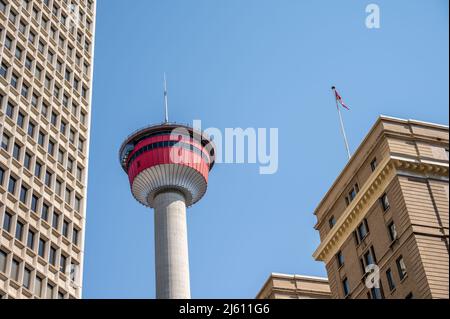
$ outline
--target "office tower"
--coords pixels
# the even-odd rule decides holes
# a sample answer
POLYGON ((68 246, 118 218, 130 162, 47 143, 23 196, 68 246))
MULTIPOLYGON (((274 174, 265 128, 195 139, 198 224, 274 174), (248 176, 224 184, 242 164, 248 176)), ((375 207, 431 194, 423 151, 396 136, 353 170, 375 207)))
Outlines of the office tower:
POLYGON ((378 120, 320 203, 315 212, 317 223, 315 227, 320 233, 321 242, 314 255, 315 259, 325 262, 333 298, 390 298, 394 299, 413 298, 449 298, 449 170, 449 134, 447 126, 411 120, 405 120, 382 116, 378 120))
POLYGON ((0 224, 0 297, 8 298, 81 298, 88 166, 95 23, 95 0, 0 0, 0 224))

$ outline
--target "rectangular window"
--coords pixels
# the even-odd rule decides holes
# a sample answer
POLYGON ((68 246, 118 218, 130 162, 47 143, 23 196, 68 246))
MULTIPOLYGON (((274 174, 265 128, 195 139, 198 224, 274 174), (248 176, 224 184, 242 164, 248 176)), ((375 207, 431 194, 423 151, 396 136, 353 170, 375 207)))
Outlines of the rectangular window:
POLYGON ((19 112, 18 115, 16 123, 17 123, 18 127, 22 128, 23 129, 24 129, 25 119, 25 115, 21 112, 19 112))
POLYGON ((27 243, 27 247, 32 250, 34 250, 35 233, 31 230, 29 230, 28 233, 27 243))
POLYGON ((407 273, 406 264, 405 266, 404 260, 402 256, 400 256, 396 261, 398 271, 400 279, 401 280, 402 280, 406 277, 407 273))
POLYGON ((5 211, 3 222, 3 228, 6 232, 10 233, 11 231, 12 219, 12 215, 10 213, 6 212, 5 211))
POLYGON ((54 286, 53 286, 49 284, 47 286, 47 290, 46 299, 53 299, 54 291, 54 286))
POLYGON ((30 289, 31 279, 31 271, 30 269, 26 267, 24 270, 23 281, 23 287, 27 289, 30 289))
POLYGON ((342 282, 343 290, 345 298, 346 297, 350 294, 350 289, 349 282, 347 278, 345 278, 342 282))
POLYGON ((378 163, 377 165, 377 160, 378 159, 374 158, 371 163, 370 165, 371 167, 372 172, 374 172, 376 170, 378 163))
POLYGON ((14 177, 10 176, 9 184, 8 186, 8 190, 11 194, 15 194, 16 185, 17 181, 14 177))
POLYGON ((343 251, 339 251, 336 255, 336 258, 338 265, 339 268, 343 266, 344 264, 344 258, 342 252, 343 251))
POLYGON ((28 203, 27 202, 27 200, 28 188, 22 185, 21 187, 20 196, 20 201, 24 204, 28 203))
POLYGON ((396 227, 394 223, 395 222, 391 222, 388 226, 388 230, 390 239, 392 242, 396 240, 397 238, 397 234, 396 227))
POLYGON ((391 291, 395 289, 396 288, 395 283, 391 269, 389 268, 386 272, 386 276, 389 287, 389 288, 391 291))
POLYGON ((57 230, 58 230, 59 222, 60 215, 58 213, 54 212, 52 220, 52 227, 57 230))
POLYGON ((385 193, 380 199, 381 204, 384 211, 385 213, 390 207, 390 205, 387 194, 385 193))
POLYGON ((38 254, 40 257, 45 258, 46 243, 43 239, 39 239, 38 254))
POLYGON ((63 236, 67 238, 68 237, 69 229, 69 222, 66 220, 63 221, 63 225, 62 232, 63 236))
POLYGON ((60 262, 60 271, 61 273, 65 273, 66 271, 67 261, 67 257, 62 254, 61 253, 60 262))
POLYGON ((31 210, 35 213, 37 213, 37 211, 39 199, 36 195, 33 194, 32 196, 31 203, 31 210))
POLYGON ((13 158, 17 160, 18 161, 20 161, 21 147, 16 143, 14 143, 13 150, 13 158))
POLYGON ((359 239, 359 241, 362 241, 368 234, 368 228, 367 221, 365 218, 362 223, 358 226, 357 231, 359 239))
POLYGON ((1 143, 1 147, 6 151, 8 151, 9 147, 10 137, 8 135, 4 134, 3 134, 1 143))
POLYGON ((79 242, 79 230, 75 228, 73 228, 72 239, 72 243, 76 246, 78 246, 79 242))
POLYGON ((31 155, 27 152, 26 151, 24 158, 24 167, 29 170, 30 170, 31 166, 32 155, 31 155))
POLYGON ((332 216, 329 220, 329 226, 331 230, 335 225, 336 223, 336 220, 334 216, 332 216))
POLYGON ((0 168, 0 186, 2 186, 4 181, 5 171, 1 166, 0 168))
POLYGON ((7 252, 6 254, 3 250, 0 250, 0 272, 3 272, 3 274, 6 270, 7 252))
POLYGON ((42 220, 47 221, 48 221, 49 211, 49 207, 45 202, 42 206, 41 217, 42 220))
POLYGON ((364 260, 366 268, 368 266, 369 266, 377 264, 375 259, 373 247, 371 247, 364 255, 364 260))
POLYGON ((36 162, 35 167, 35 175, 37 178, 41 178, 42 172, 42 164, 38 162, 36 162))
POLYGON ((371 289, 371 293, 372 299, 384 299, 383 293, 382 291, 381 284, 379 288, 374 287, 372 288, 371 289))
POLYGON ((35 283, 34 294, 39 297, 42 297, 42 281, 43 281, 40 277, 36 276, 35 281, 35 283))
POLYGON ((50 248, 49 257, 49 263, 54 266, 56 265, 56 257, 57 251, 55 247, 51 246, 50 248))
POLYGON ((10 275, 11 279, 17 282, 18 282, 19 276, 19 274, 20 262, 13 258, 11 266, 11 270, 10 275))
POLYGON ((24 225, 21 221, 17 221, 16 227, 15 238, 20 241, 22 241, 24 225))

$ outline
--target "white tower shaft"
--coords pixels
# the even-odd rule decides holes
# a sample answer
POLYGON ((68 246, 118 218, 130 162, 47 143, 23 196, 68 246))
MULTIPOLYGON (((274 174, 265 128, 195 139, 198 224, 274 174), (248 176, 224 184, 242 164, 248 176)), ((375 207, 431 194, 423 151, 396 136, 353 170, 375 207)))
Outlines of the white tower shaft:
POLYGON ((155 196, 155 252, 156 274, 156 299, 190 299, 190 285, 187 232, 186 209, 185 198, 181 193, 174 191, 166 191, 155 196))

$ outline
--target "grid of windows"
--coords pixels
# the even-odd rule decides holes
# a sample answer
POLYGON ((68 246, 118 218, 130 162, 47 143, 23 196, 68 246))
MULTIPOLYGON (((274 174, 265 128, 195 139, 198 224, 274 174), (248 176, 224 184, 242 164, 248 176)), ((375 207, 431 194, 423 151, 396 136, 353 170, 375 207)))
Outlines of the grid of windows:
POLYGON ((87 164, 87 145, 89 130, 89 123, 94 22, 95 18, 95 0, 36 0, 8 1, 0 0, 0 221, 2 242, 15 241, 16 245, 10 244, 13 250, 0 246, 0 271, 11 280, 21 284, 22 290, 6 291, 5 296, 15 298, 33 297, 46 298, 81 298, 79 286, 68 284, 72 278, 65 271, 68 265, 80 265, 82 261, 81 243, 84 215, 83 206, 86 194, 85 171, 87 164), (35 263, 50 264, 61 273, 57 282, 51 282, 45 273, 37 272, 37 264, 28 264, 19 257, 25 255, 24 249, 37 256, 35 263), (52 234, 49 238, 49 228, 52 234))

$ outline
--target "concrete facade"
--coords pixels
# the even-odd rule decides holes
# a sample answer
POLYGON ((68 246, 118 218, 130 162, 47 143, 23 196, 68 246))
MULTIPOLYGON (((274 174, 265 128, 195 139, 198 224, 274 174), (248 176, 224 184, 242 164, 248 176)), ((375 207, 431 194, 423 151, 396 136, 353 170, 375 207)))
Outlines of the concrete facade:
POLYGON ((411 120, 405 120, 381 116, 314 212, 318 220, 315 228, 319 231, 321 243, 314 254, 314 259, 325 262, 333 298, 449 298, 449 186, 448 182, 449 146, 448 126, 411 120), (380 277, 380 288, 373 287, 370 279, 376 274, 380 277), (377 266, 375 273, 370 271, 371 264, 377 266))
POLYGON ((314 277, 297 275, 292 275, 272 273, 269 277, 261 290, 255 299, 331 299, 331 294, 329 284, 327 278, 314 277))
POLYGON ((0 246, 0 298, 81 298, 84 246, 89 145, 95 26, 95 0, 26 0, 20 1, 0 0, 0 246))
POLYGON ((187 230, 185 197, 177 191, 166 191, 155 196, 154 221, 155 219, 155 254, 156 276, 156 295, 157 299, 190 299, 190 287, 187 230))

